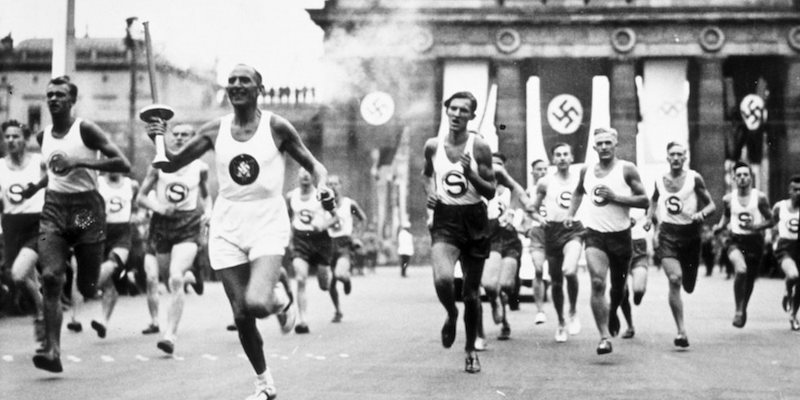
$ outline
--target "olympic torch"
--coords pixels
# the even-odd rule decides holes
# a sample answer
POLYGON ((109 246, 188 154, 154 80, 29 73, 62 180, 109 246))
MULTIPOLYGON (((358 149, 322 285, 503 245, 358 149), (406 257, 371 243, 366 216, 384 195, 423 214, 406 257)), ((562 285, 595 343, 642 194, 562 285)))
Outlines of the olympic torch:
MULTIPOLYGON (((144 29, 146 57, 151 93, 152 104, 141 109, 139 115, 141 120, 148 123, 170 120, 174 115, 174 110, 170 107, 164 104, 159 104, 158 99, 155 64, 153 58, 153 54, 151 38, 148 20, 142 23, 144 29)), ((155 148, 155 156, 151 164, 156 167, 162 166, 170 161, 166 156, 166 149, 165 140, 163 134, 158 134, 154 136, 155 148)))

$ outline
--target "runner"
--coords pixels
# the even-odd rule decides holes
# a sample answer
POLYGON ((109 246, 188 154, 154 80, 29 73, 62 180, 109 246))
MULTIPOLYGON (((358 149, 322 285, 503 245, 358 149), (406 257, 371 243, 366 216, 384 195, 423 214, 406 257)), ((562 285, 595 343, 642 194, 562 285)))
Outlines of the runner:
POLYGON ((790 178, 789 189, 789 198, 776 203, 772 210, 773 220, 777 227, 778 233, 775 245, 775 255, 785 275, 786 290, 782 302, 783 309, 789 313, 791 330, 796 331, 800 330, 800 322, 797 318, 798 308, 800 308, 800 278, 798 274, 798 228, 798 221, 800 214, 800 175, 795 175, 790 178))
POLYGON ((425 162, 423 174, 427 179, 426 189, 428 208, 433 209, 430 230, 432 243, 431 254, 433 269, 434 283, 439 300, 448 314, 441 332, 442 345, 446 348, 451 347, 455 340, 458 311, 455 301, 454 284, 454 269, 456 261, 460 260, 464 278, 463 284, 464 322, 466 339, 465 348, 465 372, 476 373, 482 369, 474 346, 480 315, 479 289, 484 262, 490 252, 490 235, 486 205, 483 198, 490 199, 494 197, 495 189, 491 152, 488 144, 475 134, 467 131, 467 123, 476 117, 477 100, 470 92, 458 92, 449 97, 444 103, 450 131, 443 137, 428 139, 424 148, 425 162))
POLYGON ((585 238, 587 266, 590 272, 592 285, 591 305, 600 336, 600 341, 596 350, 599 355, 612 353, 612 346, 608 336, 616 336, 620 328, 619 320, 616 314, 623 298, 631 256, 631 237, 629 207, 647 208, 649 203, 637 169, 632 163, 617 158, 618 133, 614 128, 597 128, 594 133, 594 149, 598 153, 599 163, 585 166, 581 170, 578 185, 575 190, 564 225, 568 228, 573 227, 575 214, 581 205, 585 206, 583 222, 587 229, 585 238), (610 273, 611 286, 610 293, 610 307, 605 297, 606 278, 610 273), (583 202, 584 195, 589 193, 589 201, 583 202))
MULTIPOLYGON (((533 321, 537 325, 547 322, 543 307, 544 298, 546 294, 546 290, 544 282, 544 265, 547 260, 545 249, 545 230, 541 218, 533 217, 530 228, 526 234, 530 240, 529 248, 531 257, 535 271, 535 278, 533 284, 533 293, 537 311, 533 321)), ((547 166, 545 160, 537 159, 531 163, 531 172, 533 180, 533 186, 529 188, 529 192, 532 198, 535 194, 539 182, 547 173, 547 166)))
POLYGON ((724 214, 715 228, 715 232, 726 229, 730 231, 730 237, 727 253, 728 258, 734 269, 734 287, 735 313, 732 325, 738 328, 744 328, 747 320, 747 306, 758 274, 758 270, 764 250, 764 236, 762 231, 771 227, 773 223, 771 210, 766 195, 752 187, 753 179, 752 171, 749 165, 743 162, 737 162, 732 169, 736 187, 733 192, 723 196, 724 214))
MULTIPOLYGON (((194 137, 179 152, 166 151, 170 163, 163 168, 165 172, 177 171, 212 149, 216 152, 216 169, 220 188, 210 224, 209 251, 212 267, 221 279, 232 308, 241 344, 256 374, 256 389, 251 399, 274 399, 278 393, 263 352, 263 342, 256 325, 256 319, 275 314, 282 332, 287 333, 293 329, 295 320, 295 307, 288 285, 281 284, 281 262, 290 238, 291 227, 283 196, 284 154, 288 154, 312 175, 318 191, 323 200, 331 195, 325 185, 327 171, 307 149, 294 127, 284 118, 258 108, 258 98, 265 93, 261 74, 250 66, 238 64, 228 76, 227 95, 233 107, 233 113, 205 124, 194 137)), ((147 125, 149 135, 162 134, 166 131, 163 123, 156 121, 147 125)))

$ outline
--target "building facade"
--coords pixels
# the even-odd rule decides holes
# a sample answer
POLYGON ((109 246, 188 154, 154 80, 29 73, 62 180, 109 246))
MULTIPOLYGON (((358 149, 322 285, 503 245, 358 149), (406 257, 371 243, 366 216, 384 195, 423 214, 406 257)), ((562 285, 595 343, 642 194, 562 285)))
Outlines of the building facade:
MULTIPOLYGON (((647 179, 666 169, 666 144, 673 140, 690 144, 690 166, 704 175, 714 199, 719 202, 727 189, 726 166, 739 159, 751 162, 757 171, 758 185, 774 200, 784 197, 789 176, 800 171, 800 13, 795 1, 781 0, 480 0, 328 0, 323 10, 308 10, 313 20, 325 31, 326 59, 346 80, 335 89, 334 119, 325 120, 325 147, 338 146, 343 154, 390 148, 402 131, 410 133, 408 212, 417 233, 424 233, 425 199, 417 177, 424 161, 420 154, 425 140, 445 128, 440 101, 457 90, 471 90, 479 98, 479 115, 472 128, 495 140, 497 149, 509 157, 508 167, 516 179, 526 183, 527 164, 535 158, 548 158, 548 149, 558 141, 573 144, 577 162, 591 161, 590 133, 594 127, 611 125, 620 132, 620 157, 637 161, 647 179), (376 92, 389 94, 392 114, 382 125, 368 123, 362 111, 367 94, 376 92)), ((340 161, 333 166, 354 172, 364 167, 340 161)), ((363 177, 359 185, 367 194, 375 184, 370 177, 363 177)))

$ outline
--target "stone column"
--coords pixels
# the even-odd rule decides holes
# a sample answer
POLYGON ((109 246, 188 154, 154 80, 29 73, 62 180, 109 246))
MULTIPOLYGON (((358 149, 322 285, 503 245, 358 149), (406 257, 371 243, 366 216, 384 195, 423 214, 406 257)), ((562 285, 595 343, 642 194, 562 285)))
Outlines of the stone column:
POLYGON ((613 128, 617 129, 619 136, 619 144, 617 152, 617 156, 623 159, 636 162, 637 109, 638 105, 635 83, 635 60, 631 59, 613 60, 611 65, 610 94, 610 121, 613 128))
POLYGON ((498 85, 498 99, 496 117, 497 132, 499 141, 498 147, 500 152, 507 156, 506 168, 513 178, 524 185, 526 169, 526 127, 525 82, 520 72, 519 62, 500 61, 496 66, 496 81, 498 85))
POLYGON ((696 87, 697 93, 697 106, 696 121, 690 121, 690 151, 691 155, 690 166, 702 175, 719 211, 722 205, 721 199, 725 191, 725 140, 724 135, 728 134, 728 124, 724 118, 724 85, 722 71, 722 60, 713 58, 699 58, 697 62, 698 79, 696 87))
POLYGON ((784 94, 784 110, 785 136, 781 142, 773 144, 778 146, 778 156, 773 158, 774 170, 780 170, 779 176, 780 176, 779 182, 775 182, 780 191, 784 189, 788 183, 788 179, 794 174, 800 173, 800 58, 791 58, 786 61, 786 84, 784 94))

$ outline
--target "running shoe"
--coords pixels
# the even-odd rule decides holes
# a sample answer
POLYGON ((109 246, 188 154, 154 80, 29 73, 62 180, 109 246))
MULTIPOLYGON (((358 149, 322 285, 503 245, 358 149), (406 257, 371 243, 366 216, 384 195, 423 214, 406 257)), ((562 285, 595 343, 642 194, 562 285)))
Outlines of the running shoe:
POLYGON ((78 333, 82 331, 82 325, 79 321, 75 320, 73 320, 67 324, 67 328, 71 331, 78 333))
POLYGON ((480 337, 476 337, 474 345, 476 351, 485 351, 487 348, 486 340, 484 338, 480 337))
POLYGON ((195 274, 195 282, 191 284, 191 285, 193 289, 197 295, 203 295, 204 291, 204 281, 203 274, 198 270, 195 274))
POLYGON ((556 331, 554 337, 556 342, 558 343, 562 343, 566 342, 568 338, 568 334, 567 329, 563 326, 559 326, 556 331))
POLYGON ((546 315, 544 312, 540 311, 535 316, 534 321, 536 325, 542 324, 546 322, 547 320, 546 315))
POLYGON ((796 318, 794 318, 790 320, 790 326, 792 331, 800 331, 800 321, 796 318))
POLYGON ((619 333, 620 327, 620 322, 618 316, 614 313, 610 313, 609 315, 608 324, 608 328, 609 332, 612 337, 616 337, 619 333))
POLYGON ((343 315, 341 312, 336 312, 331 322, 335 323, 339 323, 342 321, 343 315))
POLYGON ((505 322, 502 327, 499 335, 497 338, 498 340, 505 341, 510 339, 510 334, 511 330, 509 325, 505 322))
POLYGON ((277 390, 273 384, 269 384, 262 382, 257 382, 255 392, 253 395, 247 397, 246 400, 272 400, 277 398, 277 390))
POLYGON ((227 325, 226 328, 227 331, 237 331, 238 329, 234 322, 231 324, 227 325))
POLYGON ((569 318, 568 327, 568 331, 569 335, 576 335, 580 333, 582 328, 580 321, 580 319, 575 315, 571 315, 569 318))
POLYGON ((491 302, 492 317, 495 324, 500 324, 503 320, 502 305, 502 301, 500 296, 495 296, 491 302))
POLYGON ((465 372, 470 373, 477 373, 481 371, 481 367, 479 359, 477 353, 473 351, 468 353, 465 359, 465 372))
POLYGON ((167 354, 173 354, 175 345, 173 341, 171 340, 166 339, 159 341, 157 344, 157 348, 163 351, 167 354))
POLYGON ((292 331, 295 326, 296 318, 297 315, 293 300, 290 301, 283 310, 276 315, 280 328, 282 334, 286 334, 292 331))
POLYGON ((782 302, 782 307, 785 312, 789 313, 791 310, 790 297, 788 293, 788 292, 783 295, 782 302))
POLYGON ((747 317, 745 312, 741 312, 743 313, 736 313, 732 322, 733 327, 742 328, 745 326, 747 317))
POLYGON ((635 335, 635 331, 633 328, 629 328, 622 334, 621 338, 624 339, 630 339, 634 337, 635 335))
POLYGON ((308 325, 304 323, 298 323, 294 328, 296 334, 308 334, 310 331, 308 325))
POLYGON ((106 336, 107 330, 105 326, 95 320, 92 320, 90 325, 96 332, 99 338, 105 338, 106 336))
POLYGON ((674 345, 677 347, 683 348, 687 348, 689 347, 689 343, 688 338, 685 334, 679 334, 674 340, 674 345))
POLYGON ((143 330, 142 329, 142 334, 146 335, 158 333, 160 332, 159 326, 158 325, 150 324, 148 327, 143 330))
POLYGON ((32 358, 35 367, 49 372, 58 373, 63 372, 62 364, 59 356, 50 357, 44 354, 37 354, 32 358))
POLYGON ((608 339, 604 338, 602 339, 601 339, 596 350, 597 354, 600 355, 608 354, 612 352, 613 350, 611 343, 608 339))
POLYGON ((340 280, 342 281, 345 295, 349 295, 351 293, 352 287, 352 282, 349 276, 348 278, 342 279, 340 280))

